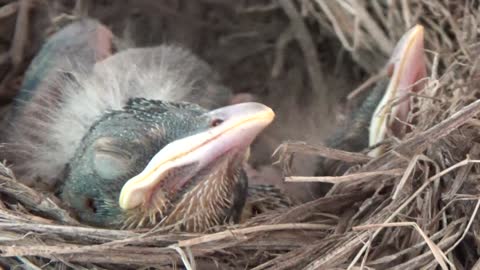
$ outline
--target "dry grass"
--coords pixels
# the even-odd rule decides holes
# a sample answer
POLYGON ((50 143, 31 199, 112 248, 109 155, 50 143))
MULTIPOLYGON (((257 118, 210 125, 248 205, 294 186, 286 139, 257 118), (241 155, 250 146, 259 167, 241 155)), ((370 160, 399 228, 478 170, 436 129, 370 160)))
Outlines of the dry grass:
MULTIPOLYGON (((285 12, 292 33, 287 36, 299 42, 314 92, 322 76, 318 61, 313 27, 320 27, 339 40, 345 50, 351 53, 358 66, 375 77, 399 37, 410 27, 419 22, 426 27, 426 44, 430 75, 422 92, 411 97, 414 102, 411 115, 412 131, 401 141, 388 140, 389 152, 373 160, 360 153, 353 153, 295 143, 282 145, 277 155, 288 171, 292 155, 316 155, 357 164, 342 176, 300 178, 296 176, 289 179, 327 182, 335 184, 326 196, 279 213, 273 212, 258 216, 241 225, 217 228, 207 234, 169 233, 158 229, 150 231, 123 231, 100 229, 81 226, 52 199, 17 182, 8 168, 2 167, 0 178, 0 240, 1 261, 7 264, 22 264, 29 269, 70 267, 78 269, 144 269, 149 266, 169 269, 173 264, 190 269, 342 269, 469 269, 480 266, 480 221, 478 214, 480 203, 480 146, 477 139, 479 134, 480 90, 478 80, 478 38, 480 26, 480 7, 473 1, 358 1, 354 0, 322 1, 308 0, 291 2, 282 0, 263 6, 255 6, 238 12, 285 12)), ((0 16, 14 16, 10 9, 18 9, 18 25, 22 24, 22 6, 27 0, 0 9, 0 16)), ((11 49, 12 57, 22 55, 15 49, 11 49)), ((10 79, 7 75, 0 85, 7 85, 10 79)), ((22 42, 23 38, 20 32, 15 42, 22 42)), ((360 87, 363 92, 369 87, 360 87)))

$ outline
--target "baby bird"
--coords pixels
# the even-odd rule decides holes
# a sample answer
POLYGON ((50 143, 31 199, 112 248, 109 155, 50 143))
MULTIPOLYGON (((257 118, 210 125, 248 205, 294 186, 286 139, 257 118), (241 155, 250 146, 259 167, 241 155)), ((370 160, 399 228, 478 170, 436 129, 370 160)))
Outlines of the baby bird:
MULTIPOLYGON (((359 107, 353 111, 347 119, 346 123, 331 136, 326 143, 329 147, 352 152, 358 152, 370 147, 375 146, 391 135, 401 138, 407 130, 408 115, 410 108, 410 93, 418 92, 423 86, 422 80, 427 76, 424 49, 424 27, 417 25, 404 34, 396 46, 386 66, 388 78, 379 81, 359 107)), ((343 162, 322 159, 319 163, 317 175, 342 175, 351 165, 343 162)), ((382 154, 385 150, 383 146, 378 146, 368 153, 371 157, 376 157, 382 154)))
POLYGON ((246 199, 248 183, 243 167, 249 155, 249 146, 255 138, 274 118, 273 110, 264 105, 252 102, 226 106, 230 97, 230 90, 222 85, 209 66, 186 50, 175 46, 162 46, 150 48, 130 49, 109 56, 112 51, 110 30, 92 20, 82 20, 64 28, 51 37, 34 60, 26 76, 24 85, 9 119, 10 127, 5 135, 7 160, 11 162, 19 179, 32 179, 31 186, 43 181, 44 186, 56 186, 60 197, 84 223, 96 226, 114 228, 152 227, 158 225, 189 231, 203 231, 213 226, 239 220, 246 199), (79 36, 83 28, 85 38, 75 41, 72 35, 79 36))

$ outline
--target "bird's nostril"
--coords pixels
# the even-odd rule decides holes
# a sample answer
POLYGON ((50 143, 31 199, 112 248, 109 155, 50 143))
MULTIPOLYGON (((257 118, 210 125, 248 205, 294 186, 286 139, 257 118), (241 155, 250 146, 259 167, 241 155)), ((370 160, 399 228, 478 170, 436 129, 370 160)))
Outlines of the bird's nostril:
POLYGON ((218 119, 213 119, 211 122, 210 126, 213 127, 215 127, 219 125, 225 121, 222 119, 216 118, 218 119))

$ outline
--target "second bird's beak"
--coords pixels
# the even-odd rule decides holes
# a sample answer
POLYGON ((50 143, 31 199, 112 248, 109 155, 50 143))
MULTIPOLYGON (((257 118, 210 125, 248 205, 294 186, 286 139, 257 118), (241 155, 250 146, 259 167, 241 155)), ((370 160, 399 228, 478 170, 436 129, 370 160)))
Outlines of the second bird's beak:
POLYGON ((231 152, 240 151, 246 152, 252 142, 259 133, 273 121, 274 113, 268 106, 252 102, 233 105, 214 110, 208 113, 210 118, 219 120, 212 127, 203 132, 174 141, 167 145, 156 154, 141 173, 127 181, 120 192, 119 204, 122 209, 127 210, 146 204, 153 197, 168 197, 177 193, 198 173, 213 163, 220 157, 231 152))
MULTIPOLYGON (((369 133, 369 145, 372 146, 377 144, 385 139, 389 129, 394 136, 402 137, 402 121, 406 123, 410 107, 409 97, 407 97, 409 92, 415 92, 421 90, 423 85, 420 80, 426 77, 426 66, 424 52, 424 30, 423 26, 417 25, 404 34, 401 39, 397 44, 387 66, 387 70, 389 71, 390 81, 383 97, 372 116, 369 133)), ((377 147, 368 154, 372 157, 379 156, 383 151, 382 147, 377 147)))

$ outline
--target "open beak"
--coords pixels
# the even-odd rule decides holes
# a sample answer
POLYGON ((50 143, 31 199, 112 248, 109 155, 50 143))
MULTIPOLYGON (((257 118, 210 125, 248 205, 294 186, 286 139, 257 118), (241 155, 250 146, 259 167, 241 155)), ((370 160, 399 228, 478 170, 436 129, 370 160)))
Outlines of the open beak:
POLYGON ((122 209, 126 210, 134 208, 146 202, 153 196, 158 197, 158 192, 163 192, 162 197, 174 194, 182 188, 193 177, 203 169, 210 165, 223 155, 237 151, 247 151, 251 143, 259 133, 273 121, 274 113, 269 107, 258 103, 249 102, 229 106, 214 110, 208 113, 211 119, 217 119, 217 123, 207 130, 197 134, 177 140, 167 145, 153 157, 141 173, 127 181, 120 192, 119 204, 122 209))
MULTIPOLYGON (((377 144, 385 139, 389 130, 394 135, 398 137, 402 137, 404 129, 402 122, 406 122, 410 108, 408 93, 418 91, 422 89, 424 85, 418 81, 427 76, 424 54, 424 30, 423 26, 417 25, 408 31, 397 44, 387 66, 389 71, 390 81, 383 97, 372 116, 369 133, 369 145, 372 146, 377 144), (402 99, 406 100, 398 102, 402 99)), ((372 157, 379 156, 383 151, 381 147, 377 147, 368 154, 372 157)))

